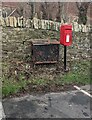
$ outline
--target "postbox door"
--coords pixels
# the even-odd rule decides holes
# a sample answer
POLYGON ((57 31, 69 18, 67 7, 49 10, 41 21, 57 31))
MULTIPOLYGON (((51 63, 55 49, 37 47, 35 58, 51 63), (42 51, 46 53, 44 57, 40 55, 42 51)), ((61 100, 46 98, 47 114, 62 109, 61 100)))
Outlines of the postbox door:
POLYGON ((64 37, 64 45, 68 46, 72 44, 72 31, 70 30, 65 30, 64 37))

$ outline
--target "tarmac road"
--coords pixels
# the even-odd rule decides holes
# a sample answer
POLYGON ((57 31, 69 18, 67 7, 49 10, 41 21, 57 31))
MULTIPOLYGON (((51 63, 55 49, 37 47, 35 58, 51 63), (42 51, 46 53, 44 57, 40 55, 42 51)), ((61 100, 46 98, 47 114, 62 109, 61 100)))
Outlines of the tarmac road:
MULTIPOLYGON (((56 93, 50 93, 43 95, 37 95, 35 96, 31 95, 27 95, 23 97, 18 98, 4 99, 3 101, 3 105, 4 111, 6 118, 92 118, 91 111, 92 110, 91 107, 92 98, 78 90, 73 90, 75 91, 71 91, 56 93)), ((90 87, 91 86, 87 85, 82 87, 80 87, 84 90, 91 93, 90 87)))

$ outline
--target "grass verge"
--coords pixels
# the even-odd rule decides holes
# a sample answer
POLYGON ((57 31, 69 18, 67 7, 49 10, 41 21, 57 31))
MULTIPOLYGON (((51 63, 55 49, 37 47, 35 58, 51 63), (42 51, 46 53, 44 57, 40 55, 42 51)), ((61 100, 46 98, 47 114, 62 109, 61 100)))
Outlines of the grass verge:
POLYGON ((45 86, 45 87, 49 85, 57 85, 62 86, 63 84, 63 86, 67 84, 67 85, 70 84, 82 84, 80 85, 92 84, 91 80, 90 79, 90 61, 86 61, 88 60, 84 61, 75 61, 72 63, 71 70, 69 72, 65 73, 62 75, 61 73, 57 75, 54 79, 50 80, 49 79, 45 77, 44 78, 40 78, 30 77, 27 81, 24 75, 22 74, 23 75, 19 75, 19 79, 17 81, 12 75, 12 77, 8 79, 7 77, 3 77, 2 92, 4 97, 8 96, 12 94, 15 94, 20 91, 26 88, 27 88, 27 87, 30 83, 33 86, 37 86, 35 87, 41 86, 45 86))

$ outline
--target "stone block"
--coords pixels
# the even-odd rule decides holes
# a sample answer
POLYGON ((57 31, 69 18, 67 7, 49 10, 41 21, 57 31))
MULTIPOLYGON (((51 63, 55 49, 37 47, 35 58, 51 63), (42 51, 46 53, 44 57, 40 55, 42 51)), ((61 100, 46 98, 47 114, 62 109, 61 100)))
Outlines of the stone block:
POLYGON ((0 27, 2 24, 2 17, 0 17, 0 27))
POLYGON ((26 22, 26 27, 29 28, 30 28, 31 24, 30 26, 30 19, 27 19, 26 22))
POLYGON ((20 17, 20 26, 22 29, 23 25, 23 17, 24 16, 20 17))
POLYGON ((57 32, 60 28, 60 23, 58 22, 56 22, 56 30, 57 32))
POLYGON ((17 20, 15 16, 14 19, 14 27, 17 27, 17 20))
POLYGON ((9 16, 10 23, 10 27, 14 27, 14 19, 12 18, 15 18, 11 16, 10 18, 9 16))
POLYGON ((56 29, 56 22, 54 20, 54 27, 53 25, 55 31, 56 29))
POLYGON ((79 30, 79 26, 77 22, 74 22, 73 25, 73 30, 76 32, 80 31, 79 30))
POLYGON ((3 18, 1 18, 1 24, 2 26, 6 26, 5 19, 3 18))
POLYGON ((50 22, 51 26, 51 30, 54 30, 54 22, 52 21, 50 22))
POLYGON ((88 32, 87 27, 86 25, 83 25, 83 29, 82 32, 88 32))
POLYGON ((86 27, 88 27, 88 32, 92 31, 92 28, 90 24, 86 27))
POLYGON ((10 24, 9 17, 7 17, 5 18, 6 24, 6 26, 10 26, 10 24))
POLYGON ((51 30, 51 21, 48 20, 49 26, 49 30, 51 30))
POLYGON ((41 20, 41 25, 43 30, 45 27, 44 23, 45 24, 44 20, 41 20))
POLYGON ((38 19, 38 29, 41 29, 41 21, 42 20, 38 19))
POLYGON ((50 27, 49 26, 49 21, 47 20, 45 20, 46 24, 46 28, 48 31, 50 27))
POLYGON ((23 27, 26 27, 26 20, 27 19, 23 18, 23 27))
POLYGON ((19 27, 21 27, 21 24, 20 17, 17 18, 18 26, 19 27))
POLYGON ((33 19, 34 28, 37 29, 39 28, 38 23, 39 20, 35 17, 33 19))
POLYGON ((46 20, 44 20, 44 29, 48 28, 46 26, 46 20))
POLYGON ((82 32, 82 25, 78 24, 79 28, 79 32, 82 32))

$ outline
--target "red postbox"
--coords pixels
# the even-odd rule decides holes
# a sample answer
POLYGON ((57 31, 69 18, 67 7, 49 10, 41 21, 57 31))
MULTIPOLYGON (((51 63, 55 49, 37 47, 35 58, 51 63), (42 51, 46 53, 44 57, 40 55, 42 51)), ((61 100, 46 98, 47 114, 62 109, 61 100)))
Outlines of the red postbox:
POLYGON ((72 25, 64 25, 60 26, 60 44, 64 45, 65 46, 70 46, 72 43, 72 25))

